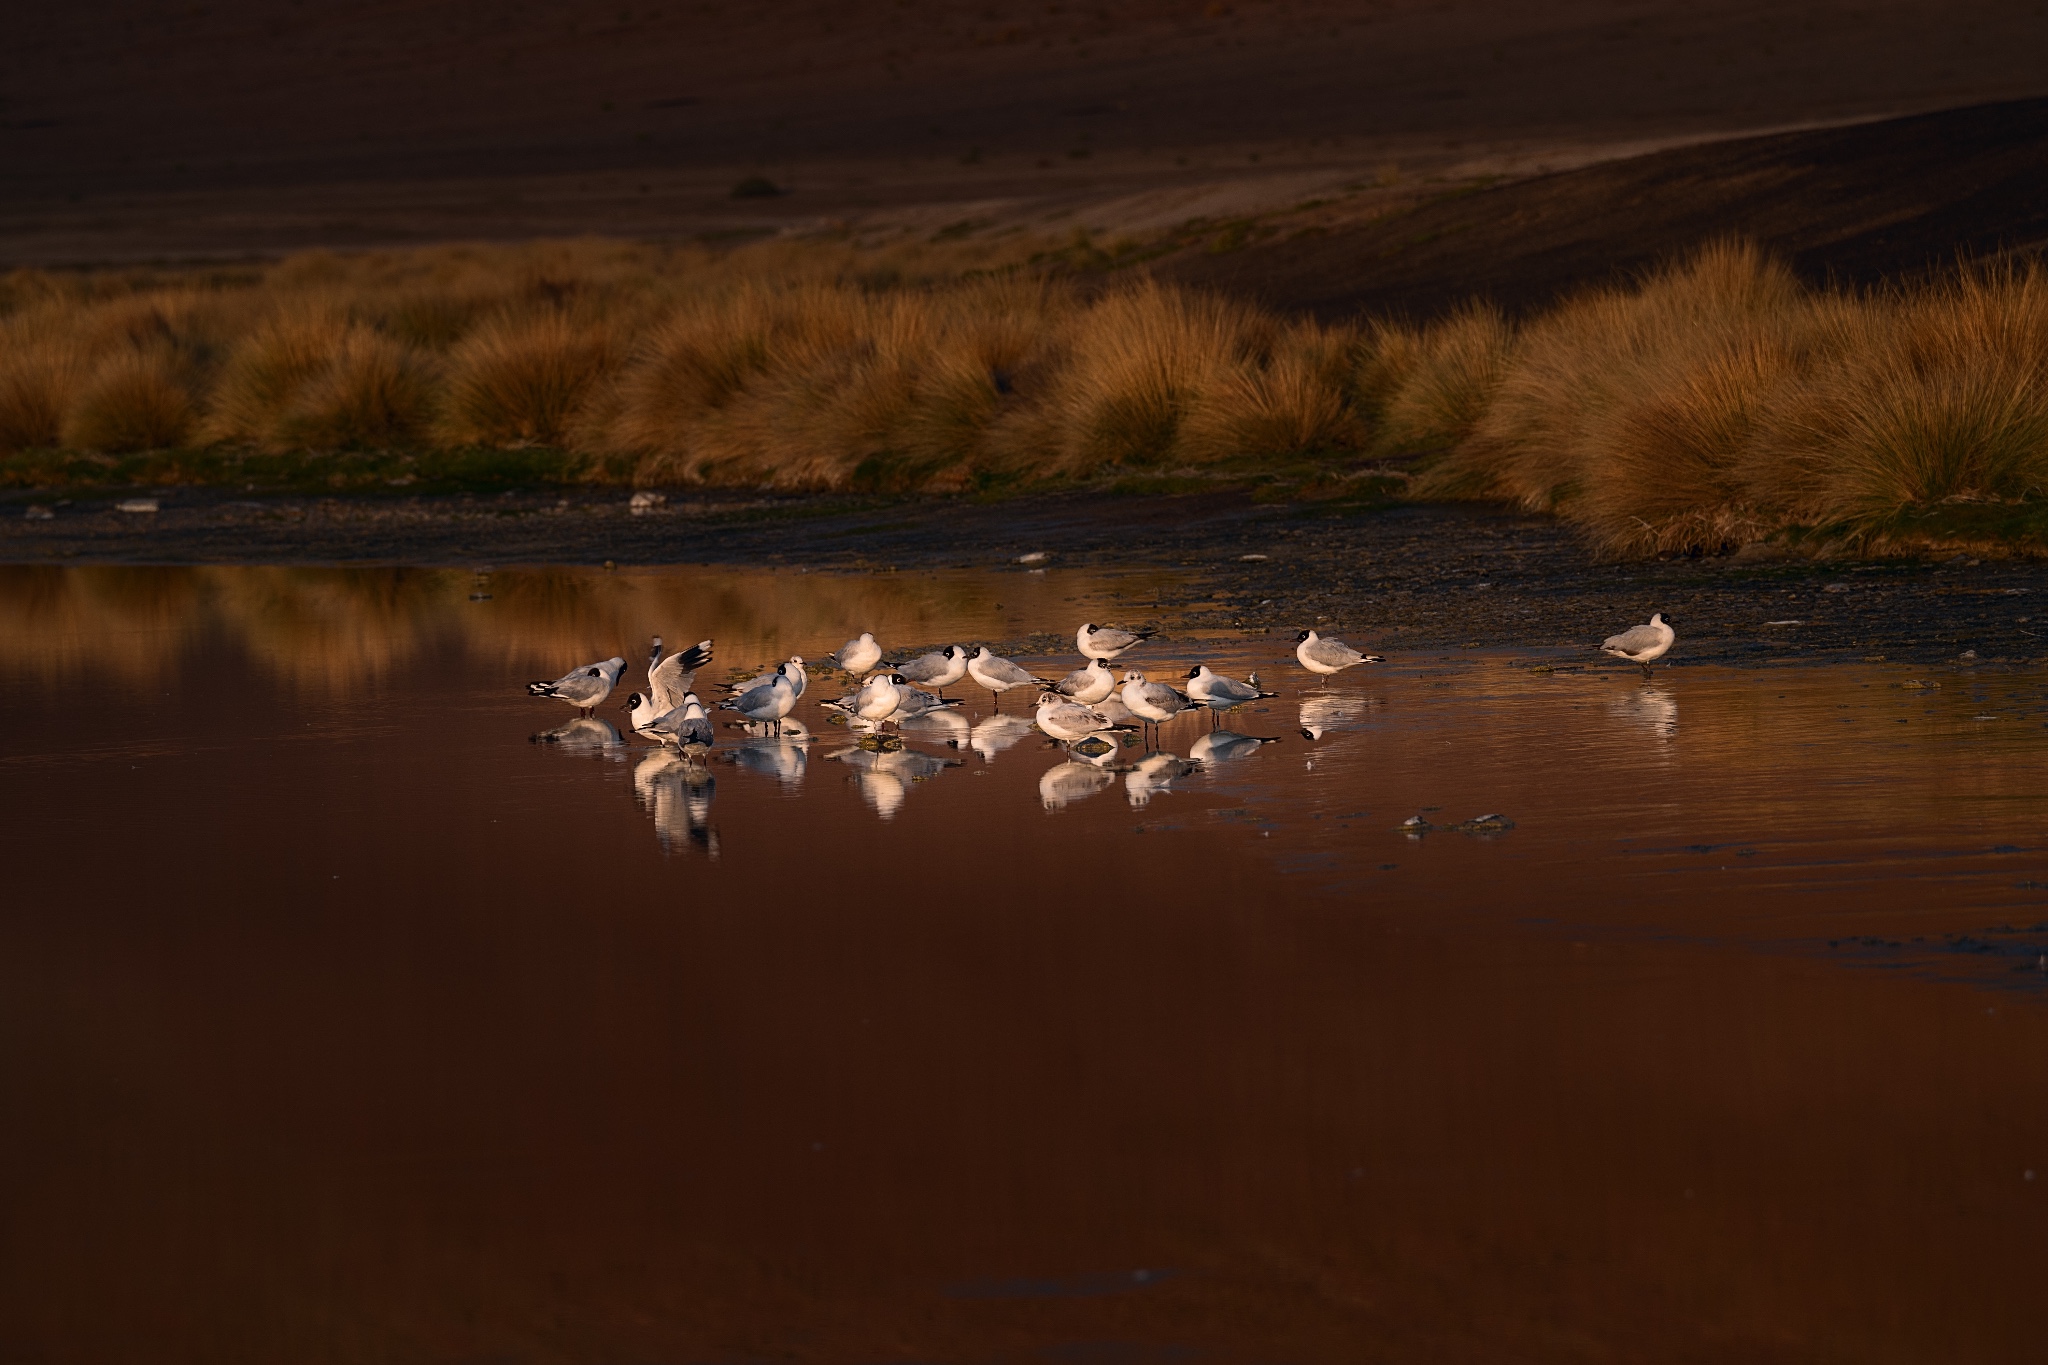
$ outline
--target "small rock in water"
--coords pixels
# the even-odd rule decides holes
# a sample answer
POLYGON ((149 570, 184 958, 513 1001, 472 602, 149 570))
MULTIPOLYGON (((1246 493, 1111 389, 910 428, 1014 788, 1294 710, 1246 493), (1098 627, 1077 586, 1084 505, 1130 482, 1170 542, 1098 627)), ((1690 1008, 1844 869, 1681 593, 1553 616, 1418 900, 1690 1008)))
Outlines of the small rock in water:
POLYGON ((159 500, 137 498, 124 500, 116 504, 116 510, 124 513, 139 514, 153 514, 159 511, 159 500))
POLYGON ((1957 657, 1962 660, 1974 660, 1978 658, 1977 652, 1973 650, 1966 650, 1957 657))
POLYGON ((1249 553, 1240 556, 1240 562, 1261 562, 1269 560, 1269 556, 1258 553, 1249 553))
POLYGON ((659 508, 667 502, 667 495, 649 490, 641 490, 633 494, 629 503, 629 512, 634 515, 642 515, 659 508))
POLYGON ((47 520, 54 519, 55 513, 51 508, 41 505, 31 505, 24 509, 24 518, 30 520, 47 520))
POLYGON ((1830 594, 1844 594, 1851 591, 1850 585, 1846 583, 1832 583, 1824 586, 1823 591, 1830 594))
POLYGON ((1508 830, 1515 827, 1515 822, 1498 813, 1481 814, 1452 828, 1465 832, 1491 832, 1508 830))
POLYGON ((1022 555, 1017 558, 1016 562, 1023 565, 1043 564, 1049 559, 1049 555, 1042 551, 1034 551, 1022 555))

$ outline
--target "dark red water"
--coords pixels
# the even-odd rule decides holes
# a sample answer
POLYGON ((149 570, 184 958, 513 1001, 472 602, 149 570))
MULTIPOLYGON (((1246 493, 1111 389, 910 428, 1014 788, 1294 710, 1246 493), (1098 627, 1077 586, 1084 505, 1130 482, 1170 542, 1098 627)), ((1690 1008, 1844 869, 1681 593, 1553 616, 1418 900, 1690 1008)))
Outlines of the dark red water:
MULTIPOLYGON (((632 746, 528 742, 570 715, 520 686, 591 658, 716 635, 721 673, 876 630, 887 644, 963 642, 1154 614, 1145 577, 497 574, 480 602, 469 574, 256 570, 79 570, 0 573, 0 771, 8 884, 0 945, 0 1358, 55 1361, 2033 1361, 2048 1248, 2048 852, 2048 712, 2040 676, 1783 669, 1532 672, 1536 654, 1400 658, 1322 686, 1289 664, 1282 639, 1156 642, 1128 660, 1167 677, 1198 658, 1259 673, 1285 695, 1230 726, 1281 741, 1236 761, 1098 774, 988 722, 987 699, 893 755, 863 754, 805 698, 806 744, 728 737, 700 772, 632 746), (1403 834, 1417 812, 1439 827, 1500 812, 1511 830, 1403 834)), ((1193 716, 1160 738, 1181 759, 1208 727, 1193 716)))

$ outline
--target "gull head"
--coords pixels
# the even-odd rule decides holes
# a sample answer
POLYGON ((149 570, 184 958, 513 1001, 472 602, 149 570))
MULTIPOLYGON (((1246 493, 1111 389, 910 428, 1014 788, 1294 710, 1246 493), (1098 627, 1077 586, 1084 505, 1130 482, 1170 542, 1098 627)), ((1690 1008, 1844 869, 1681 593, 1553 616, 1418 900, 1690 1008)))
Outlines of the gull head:
POLYGON ((1197 665, 1189 670, 1184 676, 1190 680, 1198 678, 1205 670, 1206 665, 1197 665))
POLYGON ((1142 683, 1146 681, 1145 675, 1141 670, 1132 669, 1125 672, 1123 680, 1127 683, 1135 682, 1142 683))
POLYGON ((636 692, 630 695, 621 709, 629 714, 638 710, 644 703, 641 694, 636 692))
POLYGON ((1315 631, 1308 629, 1300 632, 1295 638, 1297 643, 1303 643, 1318 638, 1315 631))
POLYGON ((1675 628, 1675 621, 1662 612, 1654 612, 1650 620, 1651 625, 1662 625, 1675 628))

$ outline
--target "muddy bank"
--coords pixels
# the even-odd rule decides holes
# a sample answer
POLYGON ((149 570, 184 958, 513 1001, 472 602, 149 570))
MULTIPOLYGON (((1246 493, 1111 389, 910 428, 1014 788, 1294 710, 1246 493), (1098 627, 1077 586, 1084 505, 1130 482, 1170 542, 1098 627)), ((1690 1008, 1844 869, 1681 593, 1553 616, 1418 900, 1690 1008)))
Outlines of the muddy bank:
POLYGON ((1233 492, 1176 497, 1036 496, 993 503, 677 493, 661 506, 635 514, 622 493, 390 499, 236 499, 183 490, 158 499, 158 512, 120 512, 113 500, 70 503, 48 520, 28 520, 18 503, 0 506, 0 561, 22 564, 195 563, 506 565, 516 563, 713 563, 826 571, 909 572, 994 565, 1030 573, 1021 556, 1045 554, 1036 564, 1121 569, 1169 565, 1189 571, 1176 587, 1131 604, 1134 620, 1157 603, 1194 629, 1290 631, 1311 624, 1390 648, 1579 648, 1658 609, 1680 622, 1682 641, 1671 662, 1759 663, 1869 657, 1983 666, 2048 660, 2048 565, 2023 561, 1824 561, 1754 555, 1604 565, 1557 522, 1485 508, 1437 505, 1345 510, 1324 504, 1256 504, 1233 492))

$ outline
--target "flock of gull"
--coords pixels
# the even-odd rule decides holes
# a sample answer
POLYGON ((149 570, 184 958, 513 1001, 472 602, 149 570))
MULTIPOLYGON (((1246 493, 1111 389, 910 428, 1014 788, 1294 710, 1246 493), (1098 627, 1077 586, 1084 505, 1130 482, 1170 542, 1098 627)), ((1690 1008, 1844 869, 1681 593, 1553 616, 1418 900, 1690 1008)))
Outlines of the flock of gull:
MULTIPOLYGON (((1090 624, 1079 627, 1074 638, 1084 664, 1058 679, 1043 677, 983 646, 972 652, 957 644, 890 665, 871 631, 848 641, 823 661, 859 686, 821 704, 861 738, 830 757, 853 765, 871 805, 886 820, 900 806, 907 786, 958 762, 904 748, 901 734, 923 732, 989 756, 1036 731, 1067 756, 1039 784, 1048 810, 1099 789, 1121 772, 1136 807, 1185 772, 1244 756, 1277 740, 1219 729, 1222 714, 1280 695, 1262 686, 1256 672, 1238 680, 1198 663, 1182 674, 1179 687, 1109 665, 1156 633, 1090 624), (1194 742, 1188 759, 1152 750, 1159 729, 1196 710, 1208 712, 1212 725, 1194 742), (973 727, 958 712, 964 701, 946 691, 964 682, 991 693, 991 715, 973 727), (1018 689, 1035 689, 1035 713, 1028 719, 1001 711, 1002 695, 1018 689), (1143 759, 1130 766, 1117 763, 1134 732, 1148 740, 1143 759)), ((635 777, 643 799, 656 808, 657 828, 716 848, 706 822, 712 782, 700 762, 718 741, 712 711, 734 713, 728 724, 749 738, 732 760, 787 779, 813 735, 792 713, 808 689, 811 666, 797 655, 750 679, 721 685, 724 696, 709 708, 694 689, 696 674, 713 660, 712 639, 669 655, 656 635, 647 662, 646 690, 632 692, 624 706, 632 734, 656 746, 635 777), (664 794, 665 779, 678 779, 680 790, 664 794)), ((622 682, 628 662, 618 655, 527 686, 529 693, 578 707, 580 719, 536 738, 602 747, 620 743, 616 729, 592 716, 622 682)), ((1305 629, 1295 639, 1295 659, 1309 673, 1325 678, 1382 658, 1305 629)), ((1604 642, 1603 652, 1648 667, 1676 641, 1672 624, 1660 614, 1604 642)), ((1304 704, 1301 733, 1315 740, 1331 708, 1304 704)))

